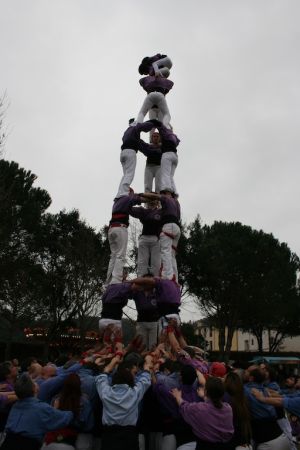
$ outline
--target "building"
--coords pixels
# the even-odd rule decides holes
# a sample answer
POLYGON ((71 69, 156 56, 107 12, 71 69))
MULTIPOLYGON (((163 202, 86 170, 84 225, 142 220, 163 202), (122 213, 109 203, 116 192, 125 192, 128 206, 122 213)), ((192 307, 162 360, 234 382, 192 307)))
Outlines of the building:
MULTIPOLYGON (((203 319, 196 322, 195 333, 197 335, 201 335, 207 343, 207 351, 219 351, 219 331, 217 328, 210 325, 208 319, 203 319)), ((255 335, 249 332, 238 329, 233 334, 231 351, 250 352, 258 352, 258 344, 255 335)), ((296 352, 300 352, 300 335, 298 336, 285 338, 279 346, 278 351, 283 353, 296 352)), ((263 352, 269 352, 270 346, 277 331, 270 331, 265 330, 263 333, 263 352)), ((225 330, 225 336, 227 336, 227 330, 225 330)))

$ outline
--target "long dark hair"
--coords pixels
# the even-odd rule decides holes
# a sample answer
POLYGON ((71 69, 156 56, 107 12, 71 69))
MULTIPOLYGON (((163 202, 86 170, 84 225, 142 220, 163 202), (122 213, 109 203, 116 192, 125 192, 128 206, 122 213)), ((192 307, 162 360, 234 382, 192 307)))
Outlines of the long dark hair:
POLYGON ((243 384, 240 378, 237 374, 233 372, 229 372, 226 378, 224 383, 225 391, 229 394, 230 398, 230 403, 232 407, 235 425, 240 429, 241 435, 246 443, 249 443, 251 438, 251 433, 250 414, 246 398, 244 394, 243 384))
POLYGON ((224 395, 224 388, 223 383, 221 379, 216 377, 209 377, 205 385, 206 395, 211 401, 216 408, 221 409, 223 404, 222 399, 224 395))
POLYGON ((58 399, 59 403, 58 409, 66 411, 71 411, 74 413, 75 417, 79 417, 80 411, 81 387, 81 381, 79 377, 76 373, 72 373, 65 379, 63 387, 61 391, 58 399))

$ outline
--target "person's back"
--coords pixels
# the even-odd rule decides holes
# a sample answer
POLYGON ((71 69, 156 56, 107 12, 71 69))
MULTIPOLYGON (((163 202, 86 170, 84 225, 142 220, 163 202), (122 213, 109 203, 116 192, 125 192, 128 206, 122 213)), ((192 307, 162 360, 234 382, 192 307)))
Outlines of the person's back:
POLYGON ((15 385, 15 391, 19 400, 14 404, 9 414, 5 430, 6 432, 6 438, 0 450, 15 450, 18 448, 29 450, 39 449, 47 431, 66 426, 73 420, 73 413, 70 411, 58 411, 46 403, 40 401, 36 398, 37 388, 28 375, 23 374, 17 381, 15 385))

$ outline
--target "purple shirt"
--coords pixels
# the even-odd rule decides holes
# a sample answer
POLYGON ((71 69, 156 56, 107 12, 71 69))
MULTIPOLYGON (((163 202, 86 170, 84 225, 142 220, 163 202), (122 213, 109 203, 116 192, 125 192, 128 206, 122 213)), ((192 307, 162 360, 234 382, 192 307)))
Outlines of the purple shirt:
POLYGON ((110 221, 110 225, 113 223, 122 223, 128 226, 129 224, 129 214, 130 210, 133 206, 137 204, 141 204, 141 197, 135 194, 131 193, 128 195, 126 195, 115 199, 114 202, 112 210, 112 217, 110 221))
POLYGON ((170 223, 177 223, 179 226, 179 223, 181 215, 180 205, 177 199, 165 195, 161 195, 160 200, 162 208, 162 222, 163 224, 170 223))
POLYGON ((158 77, 149 75, 140 79, 139 82, 140 84, 143 88, 148 94, 152 92, 160 92, 164 95, 166 95, 172 88, 174 84, 172 81, 166 78, 159 76, 158 77))
POLYGON ((118 304, 116 303, 126 304, 128 300, 128 299, 132 297, 131 283, 124 282, 122 283, 110 284, 107 288, 102 297, 102 303, 105 304, 111 303, 118 304))
POLYGON ((156 322, 159 318, 157 307, 157 302, 156 297, 154 293, 150 293, 150 295, 146 295, 142 290, 137 292, 133 293, 133 300, 135 301, 137 313, 137 322, 156 322))
POLYGON ((180 286, 175 282, 171 280, 167 280, 158 278, 155 278, 155 286, 157 302, 158 306, 161 303, 165 303, 177 305, 180 305, 181 301, 181 297, 180 286))
POLYGON ((153 144, 149 144, 145 142, 142 140, 140 140, 140 151, 147 157, 146 164, 147 165, 151 165, 149 164, 156 165, 160 165, 161 163, 161 158, 162 154, 161 150, 161 146, 154 146, 153 144))
POLYGON ((162 125, 162 126, 158 127, 158 129, 161 139, 161 149, 162 153, 170 152, 174 152, 177 153, 177 146, 179 145, 180 141, 176 134, 173 133, 173 131, 162 125))
POLYGON ((207 401, 198 403, 189 403, 184 401, 180 404, 179 410, 183 418, 192 428, 195 435, 201 440, 215 443, 220 442, 224 443, 229 441, 233 435, 234 431, 233 424, 233 415, 231 406, 227 403, 224 403, 220 409, 215 407, 208 399, 207 401))
POLYGON ((154 126, 151 121, 147 121, 142 123, 137 123, 136 125, 130 126, 127 129, 124 134, 122 139, 123 143, 121 147, 121 149, 133 149, 137 152, 139 150, 140 138, 140 134, 142 131, 145 132, 149 132, 154 126))
POLYGON ((155 208, 155 209, 140 207, 132 207, 129 214, 133 217, 138 218, 143 225, 142 235, 154 236, 153 235, 159 236, 161 229, 161 212, 162 212, 161 208, 155 208))

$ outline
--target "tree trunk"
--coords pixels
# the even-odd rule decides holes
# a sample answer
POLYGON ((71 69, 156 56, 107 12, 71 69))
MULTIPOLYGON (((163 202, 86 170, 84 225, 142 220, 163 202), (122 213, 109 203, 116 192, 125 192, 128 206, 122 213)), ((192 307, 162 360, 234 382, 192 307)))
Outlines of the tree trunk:
POLYGON ((254 333, 256 337, 258 345, 258 350, 261 354, 263 351, 263 338, 262 331, 259 332, 255 333, 254 333))
POLYGON ((224 358, 225 339, 225 328, 224 326, 220 326, 219 329, 219 339, 218 341, 219 345, 220 359, 223 360, 224 358))
POLYGON ((233 327, 229 327, 226 341, 225 352, 225 359, 228 363, 230 354, 232 343, 232 341, 235 329, 233 327))

